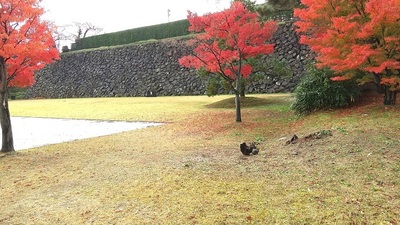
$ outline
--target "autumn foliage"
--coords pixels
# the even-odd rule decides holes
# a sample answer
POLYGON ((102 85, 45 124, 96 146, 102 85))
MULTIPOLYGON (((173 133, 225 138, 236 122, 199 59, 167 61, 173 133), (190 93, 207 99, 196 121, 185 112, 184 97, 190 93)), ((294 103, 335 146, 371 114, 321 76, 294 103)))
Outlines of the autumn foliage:
POLYGON ((34 81, 33 77, 34 71, 44 67, 47 63, 51 62, 59 57, 58 51, 55 47, 55 45, 49 25, 46 21, 42 21, 40 17, 45 11, 39 6, 40 0, 0 0, 0 39, 0 55, 4 60, 6 64, 7 78, 8 85, 22 87, 32 85, 34 81))
POLYGON ((193 67, 197 69, 203 67, 208 71, 214 73, 219 73, 234 80, 236 79, 236 74, 240 74, 245 78, 251 74, 253 68, 248 64, 246 64, 245 60, 261 54, 269 54, 273 52, 273 45, 266 42, 276 30, 276 26, 275 22, 270 21, 263 24, 258 21, 258 15, 255 13, 250 13, 241 2, 235 2, 230 9, 220 12, 203 16, 198 16, 190 11, 188 17, 190 24, 189 30, 195 32, 201 32, 196 37, 196 42, 197 46, 194 51, 194 55, 186 56, 179 60, 180 64, 187 67, 193 67))
MULTIPOLYGON (((260 22, 257 14, 249 12, 245 7, 242 2, 234 2, 229 9, 219 12, 202 16, 189 12, 188 19, 190 23, 189 30, 197 33, 196 38, 190 42, 194 47, 193 54, 183 57, 179 60, 180 65, 197 69, 203 69, 211 73, 216 74, 224 78, 231 86, 236 95, 236 101, 240 104, 238 99, 239 83, 240 79, 246 78, 252 73, 253 68, 246 60, 259 55, 268 54, 273 52, 274 48, 273 44, 267 43, 277 28, 276 22, 268 21, 264 23, 260 22)), ((237 121, 240 121, 240 115, 237 115, 237 121)))
POLYGON ((338 75, 332 79, 337 81, 351 79, 361 71, 364 75, 359 81, 361 83, 374 82, 379 85, 385 93, 385 104, 395 104, 396 93, 400 90, 400 0, 333 0, 325 1, 317 0, 301 0, 304 8, 295 10, 294 15, 300 19, 296 24, 301 35, 301 43, 309 45, 317 55, 318 66, 323 67, 328 67, 335 71, 338 75))

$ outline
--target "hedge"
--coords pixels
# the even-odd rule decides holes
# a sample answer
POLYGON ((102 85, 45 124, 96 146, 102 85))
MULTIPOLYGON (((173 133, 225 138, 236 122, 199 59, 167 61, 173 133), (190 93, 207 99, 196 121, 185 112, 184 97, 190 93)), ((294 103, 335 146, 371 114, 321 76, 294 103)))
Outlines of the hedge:
POLYGON ((189 33, 188 29, 189 25, 188 19, 173 22, 143 27, 137 28, 116 32, 93 36, 79 39, 71 46, 71 50, 78 50, 85 49, 96 48, 104 46, 111 46, 122 45, 152 39, 156 39, 156 40, 174 37, 188 35, 189 33))

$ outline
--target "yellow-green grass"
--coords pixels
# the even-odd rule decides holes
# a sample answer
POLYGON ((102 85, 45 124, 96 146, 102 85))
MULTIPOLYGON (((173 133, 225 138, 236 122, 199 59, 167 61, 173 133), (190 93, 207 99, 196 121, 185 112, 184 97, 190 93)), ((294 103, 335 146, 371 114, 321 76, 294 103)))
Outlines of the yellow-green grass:
POLYGON ((242 123, 236 123, 232 96, 203 97, 111 98, 10 101, 11 115, 68 118, 167 122, 166 125, 101 137, 58 144, 23 151, 0 157, 0 200, 3 206, 0 212, 0 224, 396 224, 400 223, 400 133, 399 107, 384 107, 378 103, 364 104, 348 109, 321 112, 299 118, 289 110, 291 101, 290 95, 253 95, 243 101, 242 123), (285 146, 285 142, 294 134, 303 137, 314 132, 328 129, 332 130, 332 136, 285 146), (244 141, 260 141, 260 155, 247 157, 240 155, 239 144, 244 141))
POLYGON ((10 101, 11 115, 16 116, 47 117, 62 118, 90 119, 107 120, 146 121, 154 121, 167 122, 176 121, 185 117, 190 114, 199 110, 204 107, 207 99, 203 97, 192 97, 189 101, 187 97, 163 97, 151 98, 140 97, 136 98, 110 98, 72 99, 46 99, 26 100, 10 101))

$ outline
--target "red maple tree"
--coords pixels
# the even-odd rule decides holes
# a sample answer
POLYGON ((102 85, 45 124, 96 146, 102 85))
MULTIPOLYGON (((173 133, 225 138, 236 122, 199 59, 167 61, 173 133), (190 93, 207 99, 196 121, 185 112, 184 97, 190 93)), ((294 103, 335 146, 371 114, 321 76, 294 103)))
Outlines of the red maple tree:
POLYGON ((189 12, 188 19, 190 23, 189 31, 198 33, 195 38, 191 43, 195 47, 192 55, 185 56, 178 60, 181 66, 188 67, 193 67, 198 70, 201 69, 220 76, 227 81, 235 94, 236 116, 236 121, 241 123, 240 100, 239 96, 240 86, 240 80, 249 76, 252 72, 252 67, 247 60, 253 57, 264 54, 271 54, 274 49, 273 44, 268 44, 267 42, 276 30, 278 25, 273 21, 269 21, 262 23, 256 13, 252 13, 247 10, 242 2, 234 2, 229 9, 219 12, 202 16, 189 12))
POLYGON ((360 83, 374 82, 385 95, 384 100, 384 104, 394 105, 396 101, 396 95, 400 88, 400 0, 332 0, 327 1, 313 0, 301 0, 304 8, 295 10, 294 15, 300 19, 296 24, 301 37, 300 42, 308 45, 317 55, 318 66, 322 67, 326 66, 337 72, 338 76, 331 79, 337 81, 351 79, 357 74, 363 74, 363 78, 359 79, 360 83))
POLYGON ((59 53, 55 46, 50 26, 46 21, 41 20, 44 11, 39 4, 41 0, 0 0, 0 95, 1 101, 0 112, 2 135, 2 147, 1 152, 7 152, 14 151, 13 137, 8 102, 8 88, 13 86, 18 87, 25 87, 33 84, 34 80, 34 72, 49 63, 59 58, 59 53))

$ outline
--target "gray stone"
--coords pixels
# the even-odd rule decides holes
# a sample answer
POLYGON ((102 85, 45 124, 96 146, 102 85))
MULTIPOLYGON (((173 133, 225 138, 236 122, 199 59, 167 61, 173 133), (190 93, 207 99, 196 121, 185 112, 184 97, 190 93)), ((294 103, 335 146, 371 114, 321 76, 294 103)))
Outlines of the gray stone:
MULTIPOLYGON (((195 70, 181 67, 178 62, 179 58, 192 53, 192 47, 186 44, 187 39, 170 39, 156 42, 103 49, 63 53, 60 60, 37 72, 35 77, 36 83, 28 90, 26 98, 56 98, 89 97, 138 96, 145 96, 150 87, 158 96, 181 95, 203 95, 205 91, 205 80, 201 79, 195 70)), ((268 76, 262 80, 250 84, 247 90, 252 93, 262 93, 291 92, 305 73, 305 64, 313 55, 307 46, 298 44, 298 37, 291 22, 280 26, 270 42, 275 44, 275 53, 279 59, 288 61, 294 76, 290 79, 283 77, 277 77, 273 71, 267 72, 268 76), (285 84, 278 88, 276 84, 285 84)), ((219 90, 219 93, 224 93, 224 90, 219 90)))

